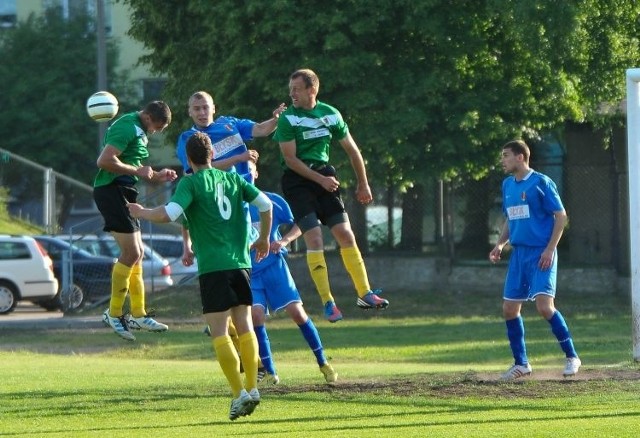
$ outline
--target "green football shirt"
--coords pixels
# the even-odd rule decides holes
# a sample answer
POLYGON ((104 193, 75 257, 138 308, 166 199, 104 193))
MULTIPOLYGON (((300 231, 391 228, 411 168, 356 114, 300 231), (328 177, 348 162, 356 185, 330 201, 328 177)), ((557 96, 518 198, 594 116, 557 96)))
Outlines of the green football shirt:
MULTIPOLYGON (((149 154, 147 147, 148 139, 137 112, 132 112, 124 115, 115 121, 106 131, 104 141, 104 145, 110 145, 122 151, 118 158, 124 163, 137 167, 142 166, 142 160, 148 158, 149 154)), ((121 175, 110 172, 100 168, 94 182, 94 187, 104 186, 110 184, 113 180, 121 175)), ((135 182, 139 179, 137 176, 128 176, 135 182)))
POLYGON ((184 211, 192 241, 193 249, 198 261, 198 270, 200 275, 210 272, 234 269, 251 268, 251 261, 249 251, 251 225, 247 219, 245 202, 252 202, 261 192, 237 173, 227 172, 212 168, 198 171, 193 175, 181 178, 170 201, 179 204, 184 211))
MULTIPOLYGON (((329 162, 329 152, 332 139, 334 135, 338 141, 342 139, 348 134, 348 127, 338 110, 331 106, 318 101, 315 107, 309 110, 298 108, 291 106, 282 113, 278 121, 277 129, 273 137, 276 142, 296 141, 296 157, 308 164, 325 164, 329 162)), ((281 154, 281 161, 283 168, 287 167, 281 154)))

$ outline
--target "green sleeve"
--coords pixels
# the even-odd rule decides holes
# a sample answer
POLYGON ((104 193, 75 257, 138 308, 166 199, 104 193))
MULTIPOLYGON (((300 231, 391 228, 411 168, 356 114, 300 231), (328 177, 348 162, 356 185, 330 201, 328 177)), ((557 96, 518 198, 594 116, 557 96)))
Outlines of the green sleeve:
POLYGON ((274 132, 273 139, 278 142, 285 142, 290 141, 295 139, 295 131, 287 118, 284 114, 279 117, 276 131, 274 132))

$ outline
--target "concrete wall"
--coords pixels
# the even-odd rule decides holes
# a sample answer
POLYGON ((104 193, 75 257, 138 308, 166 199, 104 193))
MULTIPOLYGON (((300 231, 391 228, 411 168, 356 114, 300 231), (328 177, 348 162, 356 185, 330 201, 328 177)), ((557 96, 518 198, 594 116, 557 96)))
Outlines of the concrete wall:
MULTIPOLYGON (((474 288, 480 290, 502 290, 507 264, 491 265, 489 261, 472 265, 450 266, 446 259, 419 257, 397 256, 376 256, 364 257, 372 288, 398 289, 453 290, 474 288)), ((560 265, 558 275, 558 289, 563 290, 590 293, 601 293, 606 294, 619 291, 629 286, 624 279, 620 279, 613 268, 564 268, 560 265)), ((342 288, 353 290, 353 285, 337 253, 325 253, 327 261, 332 288, 342 288)), ((315 289, 310 276, 304 254, 292 254, 288 260, 292 274, 300 290, 310 291, 315 289)))

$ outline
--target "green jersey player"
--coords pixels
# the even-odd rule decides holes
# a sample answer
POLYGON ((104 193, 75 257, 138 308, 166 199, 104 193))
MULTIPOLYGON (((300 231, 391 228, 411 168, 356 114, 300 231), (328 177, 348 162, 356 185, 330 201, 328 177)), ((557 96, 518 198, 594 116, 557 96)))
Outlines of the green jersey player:
POLYGON ((142 266, 143 244, 140 232, 139 221, 131 216, 125 204, 137 201, 138 192, 135 185, 141 179, 156 183, 176 180, 177 176, 175 170, 165 169, 155 172, 151 166, 141 164, 149 155, 147 147, 148 139, 147 135, 162 131, 171 121, 171 111, 165 102, 155 101, 149 103, 140 111, 125 114, 110 125, 105 135, 104 146, 97 161, 99 170, 94 183, 94 200, 104 220, 104 231, 111 233, 120 248, 120 254, 112 272, 111 297, 109 307, 103 314, 103 321, 113 329, 115 333, 127 340, 136 340, 129 328, 159 332, 166 331, 168 326, 154 320, 145 310, 145 295, 142 266), (123 314, 123 306, 128 293, 130 298, 131 314, 127 319, 123 314))
POLYGON ((174 195, 166 206, 147 209, 138 204, 129 204, 129 210, 133 217, 159 222, 175 221, 184 214, 198 264, 200 291, 204 316, 210 328, 213 346, 219 363, 230 385, 233 395, 229 418, 234 420, 241 416, 250 415, 260 401, 260 395, 257 389, 258 347, 251 319, 251 308, 253 300, 250 284, 250 248, 255 249, 258 262, 269 252, 269 236, 272 220, 272 205, 268 197, 236 173, 226 172, 213 168, 211 164, 213 156, 210 138, 205 133, 196 132, 187 140, 186 151, 190 167, 194 170, 194 174, 179 181, 174 195), (250 246, 250 237, 244 205, 245 201, 255 205, 260 213, 260 234, 257 240, 250 246), (239 357, 229 335, 229 316, 237 330, 239 342, 239 357), (246 385, 240 375, 240 358, 243 365, 246 378, 246 385))
POLYGON ((356 197, 360 203, 367 204, 372 201, 372 194, 368 183, 365 166, 361 153, 339 111, 335 108, 317 100, 319 89, 319 78, 311 69, 296 70, 290 77, 288 90, 293 104, 281 114, 274 138, 279 142, 284 173, 282 177, 283 194, 293 213, 295 222, 302 231, 307 250, 307 262, 312 277, 325 308, 325 316, 331 323, 343 319, 331 292, 320 224, 329 227, 340 248, 341 257, 358 293, 357 306, 364 309, 385 309, 390 302, 377 296, 380 290, 371 290, 365 266, 348 219, 339 189, 340 184, 334 168, 328 163, 331 141, 334 136, 348 155, 357 179, 356 197))

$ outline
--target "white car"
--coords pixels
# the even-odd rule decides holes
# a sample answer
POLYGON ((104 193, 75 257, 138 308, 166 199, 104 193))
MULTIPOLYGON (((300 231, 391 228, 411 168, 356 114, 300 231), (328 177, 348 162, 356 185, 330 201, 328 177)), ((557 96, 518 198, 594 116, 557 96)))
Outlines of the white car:
POLYGON ((198 278, 198 269, 197 260, 194 258, 194 264, 190 266, 184 266, 182 262, 183 250, 183 240, 182 235, 164 234, 147 234, 143 233, 142 238, 144 243, 169 261, 171 268, 171 274, 176 285, 185 284, 198 278))
MULTIPOLYGON (((171 268, 168 261, 150 248, 145 245, 142 265, 146 292, 160 291, 174 285, 171 268)), ((72 240, 73 245, 94 255, 100 255, 116 258, 120 255, 120 250, 114 238, 109 234, 103 234, 69 235, 62 234, 57 237, 67 240, 72 240)))
POLYGON ((0 235, 0 314, 6 314, 12 312, 20 300, 35 302, 42 300, 49 300, 56 296, 58 289, 58 281, 54 275, 52 261, 47 252, 30 236, 18 236, 0 235))

